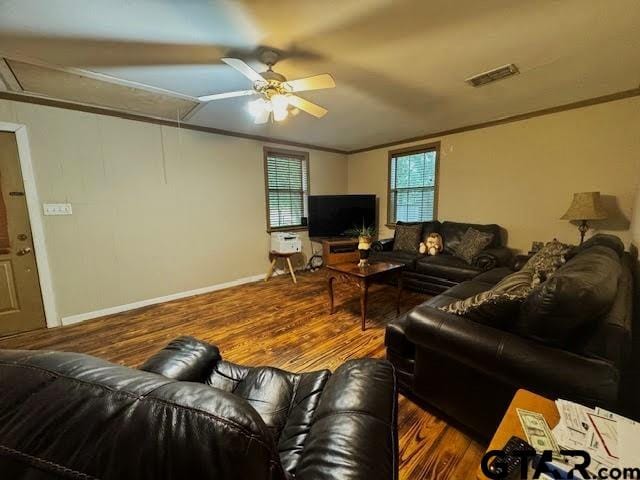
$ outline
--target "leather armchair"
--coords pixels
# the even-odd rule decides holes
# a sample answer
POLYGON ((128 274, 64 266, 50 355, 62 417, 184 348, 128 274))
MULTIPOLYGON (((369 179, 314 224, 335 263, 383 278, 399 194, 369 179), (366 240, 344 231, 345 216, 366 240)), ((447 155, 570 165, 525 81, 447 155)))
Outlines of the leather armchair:
POLYGON ((21 479, 95 478, 125 480, 203 478, 211 479, 294 480, 330 479, 365 480, 397 480, 397 395, 393 367, 387 361, 371 359, 350 360, 332 373, 326 370, 297 374, 270 367, 247 367, 224 361, 216 347, 189 337, 179 337, 145 363, 140 371, 115 365, 90 356, 73 353, 0 350, 0 470, 2 478, 21 479))

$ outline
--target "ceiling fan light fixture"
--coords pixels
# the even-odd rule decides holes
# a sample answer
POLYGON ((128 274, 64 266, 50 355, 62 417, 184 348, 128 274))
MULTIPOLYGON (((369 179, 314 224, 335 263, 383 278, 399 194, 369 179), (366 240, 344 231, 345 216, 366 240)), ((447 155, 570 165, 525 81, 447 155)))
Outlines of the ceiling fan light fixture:
POLYGON ((288 114, 289 100, 288 96, 283 94, 274 94, 270 99, 273 110, 274 121, 282 121, 287 118, 288 114))
POLYGON ((286 110, 288 107, 289 103, 289 99, 287 95, 281 94, 276 94, 271 96, 270 100, 273 106, 274 111, 277 110, 286 110))
POLYGON ((248 102, 248 109, 250 114, 255 118, 261 117, 266 112, 270 112, 272 109, 271 103, 261 98, 256 100, 248 102))
POLYGON ((288 111, 286 107, 284 108, 274 108, 273 112, 273 116, 275 121, 282 121, 286 119, 288 115, 288 111))

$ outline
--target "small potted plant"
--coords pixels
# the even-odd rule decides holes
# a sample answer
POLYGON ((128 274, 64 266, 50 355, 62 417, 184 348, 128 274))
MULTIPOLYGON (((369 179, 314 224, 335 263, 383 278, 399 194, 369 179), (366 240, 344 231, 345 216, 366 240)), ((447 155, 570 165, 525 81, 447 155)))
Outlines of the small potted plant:
POLYGON ((355 237, 358 236, 358 248, 360 260, 357 266, 363 267, 367 265, 371 247, 376 232, 374 226, 366 226, 363 221, 362 227, 355 227, 347 232, 346 233, 355 237))

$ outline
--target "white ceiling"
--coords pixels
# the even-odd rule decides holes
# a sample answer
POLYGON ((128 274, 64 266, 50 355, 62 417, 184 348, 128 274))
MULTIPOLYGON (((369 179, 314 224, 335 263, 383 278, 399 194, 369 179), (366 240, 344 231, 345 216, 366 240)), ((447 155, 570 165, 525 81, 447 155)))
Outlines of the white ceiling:
POLYGON ((330 109, 322 120, 302 113, 280 124, 254 125, 246 110, 247 98, 221 100, 207 104, 188 121, 200 125, 349 150, 491 120, 635 88, 640 85, 640 0, 343 0, 339 1, 293 0, 217 1, 191 0, 112 0, 100 2, 71 0, 0 0, 0 54, 85 69, 194 96, 250 88, 250 82, 218 59, 225 55, 239 55, 261 71, 254 52, 259 45, 279 48, 291 54, 274 69, 291 79, 328 72, 337 80, 336 89, 303 93, 304 97, 330 109), (467 77, 509 63, 516 63, 522 74, 479 88, 472 88, 463 81, 467 77))

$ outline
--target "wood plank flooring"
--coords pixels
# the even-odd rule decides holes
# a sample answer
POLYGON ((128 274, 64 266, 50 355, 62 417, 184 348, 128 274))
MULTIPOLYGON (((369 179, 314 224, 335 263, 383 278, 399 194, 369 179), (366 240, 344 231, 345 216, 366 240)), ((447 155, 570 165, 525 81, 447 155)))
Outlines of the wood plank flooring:
MULTIPOLYGON (((267 283, 259 282, 101 318, 66 327, 30 332, 0 339, 0 348, 65 350, 86 353, 128 366, 135 367, 177 335, 190 335, 218 345, 224 358, 234 362, 256 365, 270 365, 293 371, 300 371, 324 368, 334 369, 347 359, 363 357, 384 357, 384 326, 395 317, 395 289, 385 286, 373 286, 370 292, 367 331, 360 331, 358 295, 345 284, 337 284, 335 288, 337 310, 334 315, 328 315, 328 300, 324 271, 299 274, 297 286, 286 276, 274 277, 267 283)), ((400 478, 408 480, 472 480, 485 447, 432 413, 426 412, 401 395, 399 412, 400 478)), ((428 298, 416 293, 404 292, 402 308, 404 312, 428 298)))

